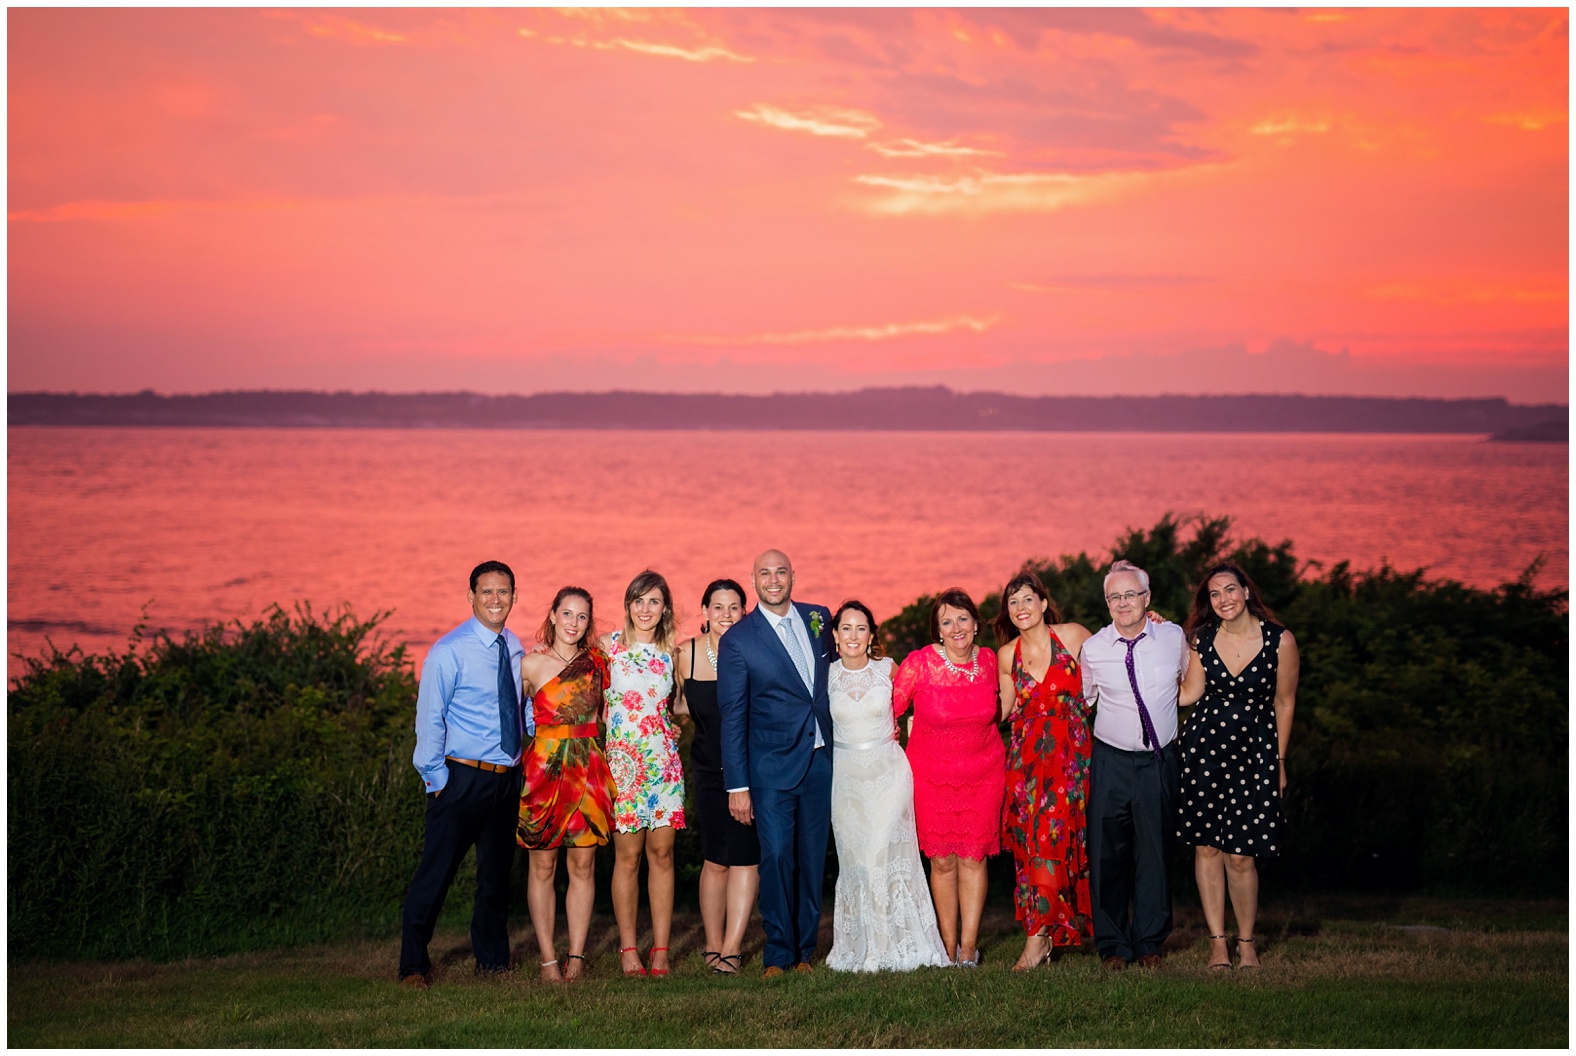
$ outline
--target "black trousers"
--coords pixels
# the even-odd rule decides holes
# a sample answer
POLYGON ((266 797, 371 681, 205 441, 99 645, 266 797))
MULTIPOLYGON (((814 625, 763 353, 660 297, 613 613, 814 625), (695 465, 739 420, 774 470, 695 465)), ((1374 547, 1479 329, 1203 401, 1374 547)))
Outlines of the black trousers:
POLYGON ((440 795, 427 795, 423 857, 410 884, 404 907, 399 977, 428 973, 432 968, 427 949, 451 884, 466 853, 475 845, 477 884, 470 932, 477 971, 507 970, 511 964, 507 924, 508 887, 515 844, 521 786, 519 767, 500 774, 450 762, 448 782, 440 795))
POLYGON ((1165 748, 1159 760, 1152 751, 1124 751, 1093 740, 1088 822, 1094 939, 1101 959, 1115 955, 1129 961, 1158 952, 1174 927, 1169 872, 1173 846, 1179 782, 1179 751, 1175 742, 1165 748))

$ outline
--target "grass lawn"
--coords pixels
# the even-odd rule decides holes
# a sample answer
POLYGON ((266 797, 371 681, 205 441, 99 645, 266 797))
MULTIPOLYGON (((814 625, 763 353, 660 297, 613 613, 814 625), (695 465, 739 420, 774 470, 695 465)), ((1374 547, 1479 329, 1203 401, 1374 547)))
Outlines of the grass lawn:
MULTIPOLYGON (((1259 930, 1262 972, 1207 973, 1205 929, 1195 909, 1180 907, 1165 967, 1154 972, 1103 973, 1091 954, 1072 951, 1030 974, 1009 971, 1023 942, 1009 913, 988 912, 980 970, 930 969, 901 975, 853 976, 825 970, 766 981, 760 977, 758 928, 741 977, 713 977, 701 965, 699 917, 681 914, 674 929, 674 973, 663 981, 620 977, 611 919, 593 920, 591 976, 573 988, 541 984, 530 967, 500 978, 474 979, 464 931, 442 931, 432 947, 439 974, 431 991, 414 992, 395 983, 398 938, 171 963, 11 963, 8 981, 8 1044, 23 1047, 258 1046, 430 1046, 597 1047, 831 1046, 1198 1047, 1290 1046, 1561 1047, 1568 1046, 1568 919, 1566 903, 1332 898, 1266 906, 1259 930)), ((514 931, 517 961, 534 968, 536 947, 522 918, 514 931)))

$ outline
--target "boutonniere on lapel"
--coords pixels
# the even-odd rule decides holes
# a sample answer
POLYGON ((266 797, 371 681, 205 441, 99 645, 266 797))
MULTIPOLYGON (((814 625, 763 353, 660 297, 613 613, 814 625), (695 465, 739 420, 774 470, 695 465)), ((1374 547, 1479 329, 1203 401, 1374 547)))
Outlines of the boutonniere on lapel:
POLYGON ((809 622, 812 637, 819 638, 823 625, 820 611, 812 611, 809 622))

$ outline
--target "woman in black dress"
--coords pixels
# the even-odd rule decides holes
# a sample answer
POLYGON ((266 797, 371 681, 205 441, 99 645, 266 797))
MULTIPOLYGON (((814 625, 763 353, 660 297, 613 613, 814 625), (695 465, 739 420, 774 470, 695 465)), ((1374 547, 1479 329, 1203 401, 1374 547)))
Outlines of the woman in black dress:
POLYGON ((1180 698, 1183 705, 1198 701, 1181 732, 1181 772, 1177 838, 1195 846, 1195 874, 1211 939, 1210 970, 1231 969, 1225 924, 1225 898, 1228 890, 1238 927, 1237 949, 1240 968, 1259 968, 1259 958, 1253 944, 1258 897, 1257 858, 1277 856, 1281 837, 1281 797, 1286 784, 1284 761, 1292 725, 1299 666, 1297 646, 1291 632, 1276 623, 1247 573, 1230 561, 1211 568, 1199 585, 1184 630, 1192 651, 1180 698))
POLYGON ((705 619, 700 636, 680 645, 677 660, 682 696, 695 726, 687 772, 695 777, 698 821, 704 861, 698 890, 705 935, 704 960, 719 974, 736 974, 741 966, 744 935, 758 895, 760 852, 755 828, 738 823, 730 814, 723 780, 720 713, 717 705, 716 656, 720 638, 744 613, 745 595, 743 587, 731 579, 719 579, 707 586, 701 601, 705 619))

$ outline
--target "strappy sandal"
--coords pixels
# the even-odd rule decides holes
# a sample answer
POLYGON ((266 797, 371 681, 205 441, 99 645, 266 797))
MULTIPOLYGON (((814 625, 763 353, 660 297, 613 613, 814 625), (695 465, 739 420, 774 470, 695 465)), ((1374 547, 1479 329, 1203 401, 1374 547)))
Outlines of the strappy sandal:
MULTIPOLYGON (((666 967, 659 969, 653 966, 649 969, 649 974, 654 977, 664 977, 669 974, 670 968, 666 967)), ((669 947, 652 947, 648 953, 648 961, 653 960, 656 952, 668 952, 669 947)))
POLYGON ((1236 941, 1238 945, 1238 963, 1237 968, 1240 970, 1250 970, 1255 971, 1260 970, 1261 965, 1257 964, 1249 964, 1241 963, 1241 946, 1244 942, 1251 944, 1255 942, 1255 937, 1248 937, 1244 938, 1239 936, 1236 941))
MULTIPOLYGON (((1220 971, 1231 971, 1233 967, 1231 960, 1231 955, 1228 948, 1225 962, 1212 962, 1207 965, 1208 970, 1217 972, 1220 971)), ((1212 935, 1208 937, 1212 940, 1217 940, 1226 941, 1229 937, 1225 935, 1212 935)))
POLYGON ((644 965, 639 963, 638 951, 635 946, 624 948, 619 948, 618 952, 622 958, 623 953, 632 952, 636 952, 637 956, 637 967, 633 968, 623 967, 623 974, 627 977, 644 977, 650 974, 644 965))
POLYGON ((721 956, 719 951, 702 950, 701 955, 707 967, 711 968, 715 971, 717 963, 721 956))
MULTIPOLYGON (((1012 966, 1012 971, 1019 972, 1029 971, 1043 964, 1048 963, 1055 948, 1049 938, 1049 933, 1044 934, 1037 934, 1031 937, 1045 938, 1047 940, 1044 952, 1030 963, 1025 963, 1022 955, 1017 963, 1012 966)), ((1026 943, 1025 954, 1027 950, 1026 943)))
POLYGON ((578 981, 584 976, 588 963, 584 955, 566 954, 565 960, 579 962, 575 965, 568 965, 563 976, 564 982, 571 983, 578 981))
POLYGON ((713 974, 736 975, 742 968, 742 953, 733 955, 717 954, 717 961, 712 970, 713 974))

